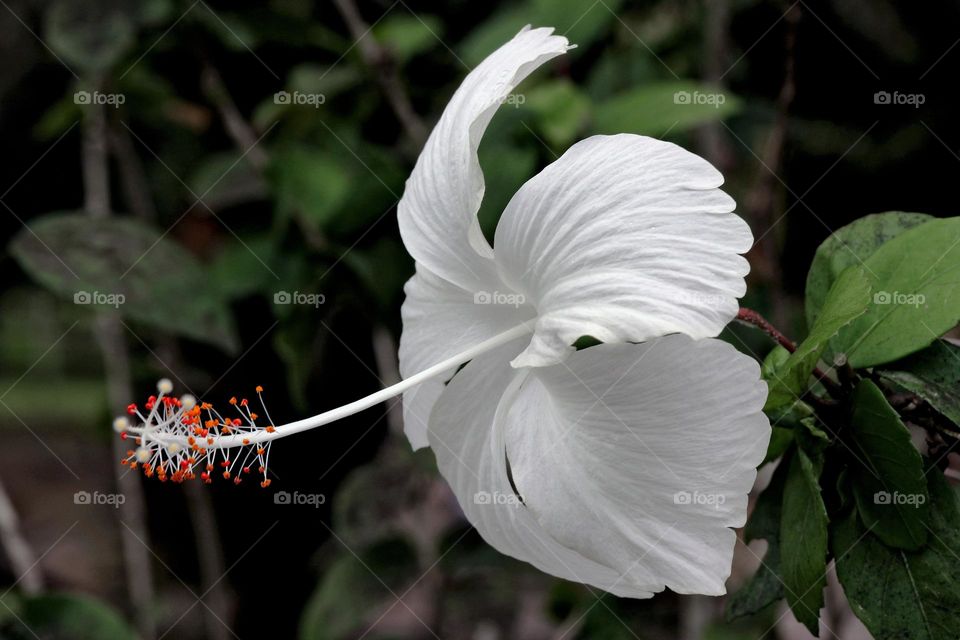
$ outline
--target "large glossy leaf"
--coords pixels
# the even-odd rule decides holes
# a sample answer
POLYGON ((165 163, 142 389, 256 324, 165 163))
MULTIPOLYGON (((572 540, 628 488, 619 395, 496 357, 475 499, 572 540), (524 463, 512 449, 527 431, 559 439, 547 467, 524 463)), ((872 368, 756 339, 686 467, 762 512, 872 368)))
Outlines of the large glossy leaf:
POLYGON ((808 336, 774 373, 765 409, 771 409, 791 404, 806 391, 809 379, 821 354, 831 339, 843 328, 868 311, 871 302, 870 285, 863 270, 855 265, 845 271, 832 286, 821 313, 808 336))
POLYGON ((780 531, 782 578, 784 582, 786 599, 797 620, 806 626, 816 636, 819 626, 819 612, 824 603, 823 590, 826 584, 826 570, 828 546, 828 517, 821 495, 819 480, 822 464, 807 456, 802 447, 798 449, 791 462, 785 486, 780 531))
POLYGON ((890 548, 865 528, 854 509, 831 529, 831 542, 838 576, 851 607, 876 640, 955 640, 960 626, 960 531, 960 511, 956 493, 937 470, 933 468, 928 475, 932 511, 929 524, 930 542, 921 552, 911 552, 890 548))
POLYGON ((129 218, 93 219, 82 213, 57 213, 34 220, 14 238, 9 249, 23 268, 40 283, 65 298, 94 309, 114 309, 130 319, 152 325, 172 333, 215 344, 228 351, 236 351, 237 343, 231 315, 218 291, 208 281, 205 271, 196 258, 167 235, 129 218))
POLYGON ((862 519, 878 538, 890 546, 910 550, 920 549, 927 540, 928 498, 922 458, 911 442, 909 433, 878 387, 871 380, 862 380, 853 394, 853 413, 851 421, 851 449, 858 462, 853 473, 854 493, 862 519))
POLYGON ((740 101, 730 92, 719 92, 715 89, 690 81, 679 80, 648 84, 618 95, 596 106, 594 113, 594 129, 596 133, 611 134, 625 132, 654 136, 679 133, 699 125, 725 118, 736 113, 740 107, 740 101))
POLYGON ((861 265, 883 244, 906 230, 933 219, 927 214, 900 212, 887 212, 864 216, 834 232, 818 247, 808 273, 805 292, 805 309, 808 325, 812 326, 818 317, 830 289, 841 273, 851 266, 861 265))
POLYGON ((903 232, 877 249, 864 263, 864 269, 870 279, 874 294, 873 303, 868 312, 844 329, 832 343, 833 351, 846 353, 850 364, 857 369, 894 361, 924 348, 960 321, 960 234, 960 218, 932 220, 903 232))
POLYGON ((960 425, 960 347, 943 340, 937 340, 933 345, 909 357, 891 364, 890 369, 880 371, 881 376, 896 383, 927 401, 932 407, 956 424, 960 425))

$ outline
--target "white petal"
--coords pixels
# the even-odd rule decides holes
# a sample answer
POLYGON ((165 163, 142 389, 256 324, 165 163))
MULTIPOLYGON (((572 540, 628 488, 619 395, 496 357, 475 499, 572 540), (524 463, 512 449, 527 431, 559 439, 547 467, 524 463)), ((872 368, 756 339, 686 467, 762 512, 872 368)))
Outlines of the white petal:
POLYGON ((714 336, 735 316, 749 265, 741 255, 752 246, 752 235, 746 223, 733 213, 734 201, 719 189, 723 177, 705 160, 673 144, 639 135, 594 136, 577 144, 522 187, 508 205, 497 228, 494 246, 501 277, 513 288, 525 294, 539 311, 536 333, 529 347, 514 362, 514 366, 542 366, 560 361, 577 338, 588 334, 603 342, 640 341, 678 331, 696 338, 714 336))
POLYGON ((721 341, 673 335, 640 345, 601 345, 572 354, 563 364, 514 373, 523 383, 510 398, 508 350, 475 360, 451 381, 439 400, 430 419, 430 440, 441 470, 451 484, 465 512, 486 540, 500 551, 529 562, 554 575, 585 582, 620 595, 643 597, 668 587, 680 593, 721 594, 731 566, 736 527, 744 524, 748 494, 769 438, 770 426, 761 409, 767 391, 755 362, 721 341), (523 505, 476 504, 473 497, 480 492, 514 495, 506 474, 504 455, 523 505))
MULTIPOLYGON (((401 309, 403 328, 399 349, 399 365, 401 376, 406 378, 532 318, 535 312, 529 305, 495 304, 507 300, 508 293, 502 284, 495 284, 485 291, 467 291, 439 277, 418 265, 416 274, 405 284, 406 298, 401 309)), ((433 406, 445 383, 456 371, 451 369, 447 374, 421 384, 404 394, 404 432, 415 449, 427 446, 427 421, 433 406)))
POLYGON ((480 139, 501 101, 531 72, 546 61, 565 52, 569 46, 566 38, 551 35, 553 29, 524 30, 488 57, 469 74, 452 98, 430 136, 406 185, 405 193, 398 206, 399 227, 404 243, 414 259, 438 275, 468 290, 482 288, 493 268, 491 263, 492 251, 480 230, 476 215, 484 192, 484 181, 477 154, 480 139))

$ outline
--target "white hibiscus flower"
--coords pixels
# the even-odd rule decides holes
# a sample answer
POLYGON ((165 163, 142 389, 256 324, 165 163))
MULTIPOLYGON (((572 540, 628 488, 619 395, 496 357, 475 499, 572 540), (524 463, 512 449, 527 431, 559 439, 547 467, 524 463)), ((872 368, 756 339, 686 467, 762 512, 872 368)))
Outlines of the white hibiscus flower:
POLYGON ((414 447, 430 446, 467 517, 492 547, 555 575, 630 597, 648 597, 666 587, 681 593, 722 594, 731 565, 736 528, 746 521, 747 496, 769 440, 770 425, 762 410, 767 390, 755 361, 713 337, 736 315, 749 265, 741 255, 753 244, 749 227, 733 213, 734 201, 719 189, 723 177, 706 161, 670 143, 634 135, 594 136, 577 144, 520 189, 503 212, 491 248, 476 220, 485 187, 476 149, 497 107, 532 70, 569 49, 567 40, 548 29, 525 29, 471 72, 451 100, 417 162, 398 208, 401 235, 417 266, 407 285, 400 350, 401 382, 355 402, 298 422, 262 428, 246 400, 234 402, 241 418, 227 418, 190 397, 172 399, 167 380, 142 411, 130 405, 138 424, 121 417, 114 427, 138 441, 127 463, 175 480, 220 473, 238 482, 252 467, 265 477, 271 441, 339 419, 404 393, 405 432, 414 447), (586 335, 603 343, 577 351, 572 345, 586 335), (234 457, 232 447, 247 447, 234 457))

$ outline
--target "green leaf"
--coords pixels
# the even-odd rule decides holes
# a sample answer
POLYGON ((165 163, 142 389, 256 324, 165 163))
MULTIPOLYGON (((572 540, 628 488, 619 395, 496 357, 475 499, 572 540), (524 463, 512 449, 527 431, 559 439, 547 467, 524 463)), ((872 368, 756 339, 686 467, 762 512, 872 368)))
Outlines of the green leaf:
POLYGON ((589 118, 590 102, 586 95, 582 92, 568 79, 564 78, 543 83, 523 93, 524 105, 535 113, 537 128, 551 146, 559 150, 564 149, 572 143, 589 118))
POLYGON ((275 191, 279 213, 284 216, 300 215, 322 229, 332 224, 341 206, 345 203, 350 190, 350 177, 341 160, 319 149, 298 146, 280 151, 274 155, 268 173, 275 191))
POLYGON ((821 495, 819 480, 822 463, 811 459, 802 449, 798 449, 791 463, 785 486, 780 529, 782 576, 784 582, 786 599, 796 618, 814 635, 818 635, 819 623, 819 612, 824 603, 823 590, 826 584, 828 541, 828 517, 821 495))
POLYGON ((505 207, 516 192, 529 178, 533 176, 537 166, 537 152, 534 148, 512 144, 495 143, 488 145, 482 144, 478 152, 486 186, 478 217, 481 227, 485 235, 491 242, 500 217, 505 207))
POLYGON ((852 451, 860 464, 853 475, 854 492, 859 511, 864 522, 885 544, 902 549, 917 550, 927 542, 928 499, 922 458, 911 442, 909 433, 878 387, 871 380, 862 380, 853 394, 853 413, 851 421, 852 451))
POLYGON ((934 409, 956 424, 960 426, 960 348, 944 340, 938 340, 926 349, 890 365, 891 369, 878 372, 884 378, 890 380, 927 401, 934 409))
POLYGON ((728 598, 725 617, 728 621, 744 616, 755 614, 784 597, 783 583, 780 578, 781 554, 781 546, 780 539, 782 508, 789 461, 785 458, 776 469, 767 488, 761 493, 752 512, 744 530, 744 542, 749 543, 754 540, 763 539, 767 540, 767 550, 755 575, 744 585, 728 598))
POLYGON ((169 332, 216 345, 231 353, 237 350, 237 343, 232 318, 219 292, 211 285, 203 268, 193 255, 169 237, 150 227, 129 218, 94 219, 83 213, 56 213, 36 219, 15 237, 10 246, 11 253, 33 278, 52 291, 76 303, 102 310, 114 309, 130 319, 152 325, 169 332))
POLYGON ((580 0, 520 0, 509 3, 505 3, 487 20, 472 30, 459 48, 463 61, 472 68, 478 64, 487 56, 508 41, 527 25, 555 27, 555 33, 563 35, 577 48, 570 51, 565 56, 576 56, 585 52, 590 44, 602 37, 616 21, 617 12, 624 0, 607 0, 602 4, 585 4, 580 0))
POLYGON ((773 381, 778 377, 780 369, 786 364, 790 357, 790 352, 780 344, 771 349, 764 359, 761 365, 761 378, 767 381, 773 381))
POLYGON ((851 267, 844 271, 831 288, 824 305, 823 311, 807 337, 781 366, 777 367, 765 407, 771 409, 789 404, 808 389, 808 381, 822 353, 831 339, 843 328, 868 311, 870 304, 870 287, 867 277, 859 267, 851 267))
POLYGON ((926 347, 960 321, 960 288, 956 285, 960 277, 960 218, 932 220, 903 232, 877 249, 865 262, 864 266, 874 291, 874 303, 864 315, 844 330, 832 344, 834 351, 846 353, 851 367, 863 368, 891 362, 926 347))
POLYGON ((843 271, 854 265, 861 265, 882 245, 906 230, 933 219, 927 214, 899 212, 887 212, 865 216, 835 231, 818 247, 807 276, 805 296, 805 310, 808 326, 812 326, 818 317, 831 287, 843 271))
POLYGON ((720 92, 707 86, 690 81, 681 80, 652 83, 618 95, 596 106, 594 113, 594 132, 611 134, 625 132, 656 136, 680 133, 696 126, 726 118, 740 111, 740 100, 728 92, 720 92))
POLYGON ((399 12, 390 15, 376 24, 373 30, 375 38, 392 53, 401 64, 405 63, 417 55, 425 52, 441 44, 443 35, 443 23, 438 17, 421 13, 414 15, 408 12, 399 12))
POLYGON ((760 466, 764 465, 775 460, 784 454, 794 440, 793 429, 779 426, 773 426, 770 441, 768 445, 767 452, 760 466))
POLYGON ((137 635, 124 620, 116 610, 89 596, 78 594, 54 593, 24 598, 20 605, 19 620, 29 633, 26 637, 38 637, 54 639, 87 640, 135 640, 137 635))
POLYGON ((265 235, 246 240, 242 243, 238 240, 226 243, 215 256, 208 269, 208 276, 211 286, 215 288, 224 299, 233 299, 245 297, 258 291, 267 291, 269 286, 275 290, 280 287, 277 280, 263 264, 270 265, 276 258, 276 250, 271 239, 265 235))
POLYGON ((832 527, 831 536, 838 577, 851 607, 876 640, 954 640, 960 627, 960 532, 960 509, 956 493, 937 470, 931 470, 929 477, 929 494, 931 498, 930 539, 928 546, 918 553, 889 548, 863 526, 853 509, 843 521, 832 527))
POLYGON ((76 65, 81 71, 92 74, 105 71, 117 63, 122 56, 134 46, 136 39, 138 13, 135 2, 131 0, 107 0, 89 3, 79 3, 72 0, 57 0, 46 10, 45 41, 55 53, 69 65, 76 65))
MULTIPOLYGON (((291 68, 287 78, 287 91, 291 93, 297 91, 304 94, 322 94, 326 101, 337 95, 362 83, 364 77, 355 67, 343 63, 332 66, 324 66, 311 63, 304 63, 291 68)), ((312 104, 307 107, 313 108, 312 104)))
MULTIPOLYGON (((602 3, 585 3, 581 0, 533 0, 533 10, 536 19, 531 22, 535 25, 548 25, 554 27, 557 33, 565 36, 582 51, 598 39, 604 36, 615 23, 624 0, 606 0, 602 3)), ((579 53, 576 49, 569 54, 579 53)))
POLYGON ((343 260, 366 286, 368 291, 385 310, 397 302, 405 283, 413 274, 412 261, 399 241, 388 238, 383 238, 369 248, 357 248, 344 254, 343 260))
MULTIPOLYGON (((415 580, 418 574, 415 551, 409 543, 400 538, 389 538, 376 544, 356 555, 351 552, 342 553, 324 573, 321 582, 307 603, 300 621, 298 636, 299 640, 341 640, 348 637, 355 637, 364 626, 377 619, 369 618, 371 611, 378 609, 381 602, 384 607, 396 599, 392 594, 402 592, 404 585, 415 580)), ((384 637, 379 634, 372 634, 373 638, 384 637)))

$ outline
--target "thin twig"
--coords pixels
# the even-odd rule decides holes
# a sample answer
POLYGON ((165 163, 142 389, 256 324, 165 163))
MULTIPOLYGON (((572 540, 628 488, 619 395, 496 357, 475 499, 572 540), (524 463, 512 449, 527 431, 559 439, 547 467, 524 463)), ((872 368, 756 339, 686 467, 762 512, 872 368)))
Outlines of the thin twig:
POLYGON ((426 142, 428 132, 426 126, 413 109, 408 93, 400 80, 395 62, 387 49, 380 45, 370 32, 371 28, 362 18, 353 0, 334 0, 334 3, 347 26, 364 62, 374 73, 384 95, 408 137, 417 144, 418 148, 426 142))
POLYGON ((132 214, 144 221, 155 222, 157 218, 157 213, 143 165, 135 150, 129 131, 126 127, 117 127, 108 125, 110 148, 115 158, 119 171, 120 181, 124 196, 132 214))
MULTIPOLYGON (((724 78, 725 68, 729 64, 731 7, 730 0, 713 0, 704 3, 704 41, 702 58, 703 62, 703 78, 706 84, 716 91, 721 93, 725 89, 724 78)), ((728 136, 724 135, 725 131, 720 121, 715 120, 697 128, 698 143, 704 157, 725 174, 732 170, 735 161, 728 136)))
MULTIPOLYGON (((230 633, 221 621, 232 619, 235 608, 235 600, 225 581, 221 580, 226 571, 222 548, 217 530, 216 517, 209 497, 203 489, 194 483, 184 483, 185 498, 193 529, 200 573, 201 589, 209 595, 205 598, 208 606, 201 608, 207 636, 213 640, 228 640, 230 633)), ((149 222, 156 222, 156 210, 149 187, 142 174, 142 164, 129 140, 129 133, 126 128, 110 127, 111 147, 121 167, 128 166, 134 170, 120 172, 120 181, 127 201, 133 211, 149 222)), ((164 351, 163 362, 173 370, 183 369, 176 341, 172 336, 161 336, 159 350, 164 351)))
POLYGON ((28 542, 22 534, 16 510, 5 489, 2 480, 0 480, 0 542, 10 563, 19 590, 29 595, 35 595, 42 591, 44 584, 42 571, 28 542))
POLYGON ((740 308, 737 316, 737 320, 751 325, 760 329, 776 340, 778 344, 791 353, 796 352, 796 344, 782 333, 762 316, 757 312, 751 309, 745 308, 740 308))
POLYGON ((234 599, 228 590, 223 577, 227 572, 221 545, 216 518, 210 498, 205 487, 193 482, 188 482, 183 485, 197 550, 202 593, 208 594, 204 599, 207 604, 203 609, 206 637, 212 640, 230 640, 230 630, 220 621, 233 619, 234 599))
MULTIPOLYGON (((154 600, 152 565, 148 554, 149 532, 146 525, 144 497, 138 476, 126 474, 120 464, 113 466, 118 490, 126 497, 118 512, 122 523, 132 531, 133 536, 121 531, 122 550, 127 583, 137 628, 143 639, 154 638, 155 630, 151 610, 154 600)), ((82 164, 84 179, 84 209, 92 218, 104 218, 110 215, 110 193, 107 148, 107 123, 104 105, 89 105, 83 127, 82 164)), ((130 359, 119 317, 113 311, 96 315, 95 332, 104 362, 109 403, 114 415, 123 415, 125 407, 133 396, 130 359)), ((118 461, 125 456, 125 444, 115 437, 112 441, 114 458, 118 461)))
MULTIPOLYGON (((376 365, 381 383, 385 388, 402 380, 398 368, 397 355, 398 351, 396 342, 390 331, 382 325, 377 325, 373 331, 372 342, 376 365)), ((400 403, 388 404, 387 422, 392 432, 396 434, 403 434, 403 416, 400 403)))
POLYGON ((267 167, 269 159, 266 151, 257 144, 260 137, 254 128, 244 119, 217 69, 205 60, 201 77, 201 85, 205 94, 218 110, 228 135, 234 141, 235 145, 257 171, 262 174, 267 167))
MULTIPOLYGON (((790 111, 796 94, 795 67, 796 30, 801 17, 800 8, 795 5, 787 10, 784 19, 786 30, 784 47, 785 55, 783 80, 776 102, 776 116, 763 149, 760 154, 761 161, 754 184, 747 195, 745 205, 748 217, 755 226, 762 229, 770 229, 776 226, 776 200, 783 197, 783 188, 778 177, 782 166, 788 128, 790 111)), ((757 242, 752 252, 755 270, 772 288, 771 303, 774 321, 785 323, 787 314, 786 303, 779 291, 782 286, 781 250, 780 241, 775 233, 767 232, 757 242)))

